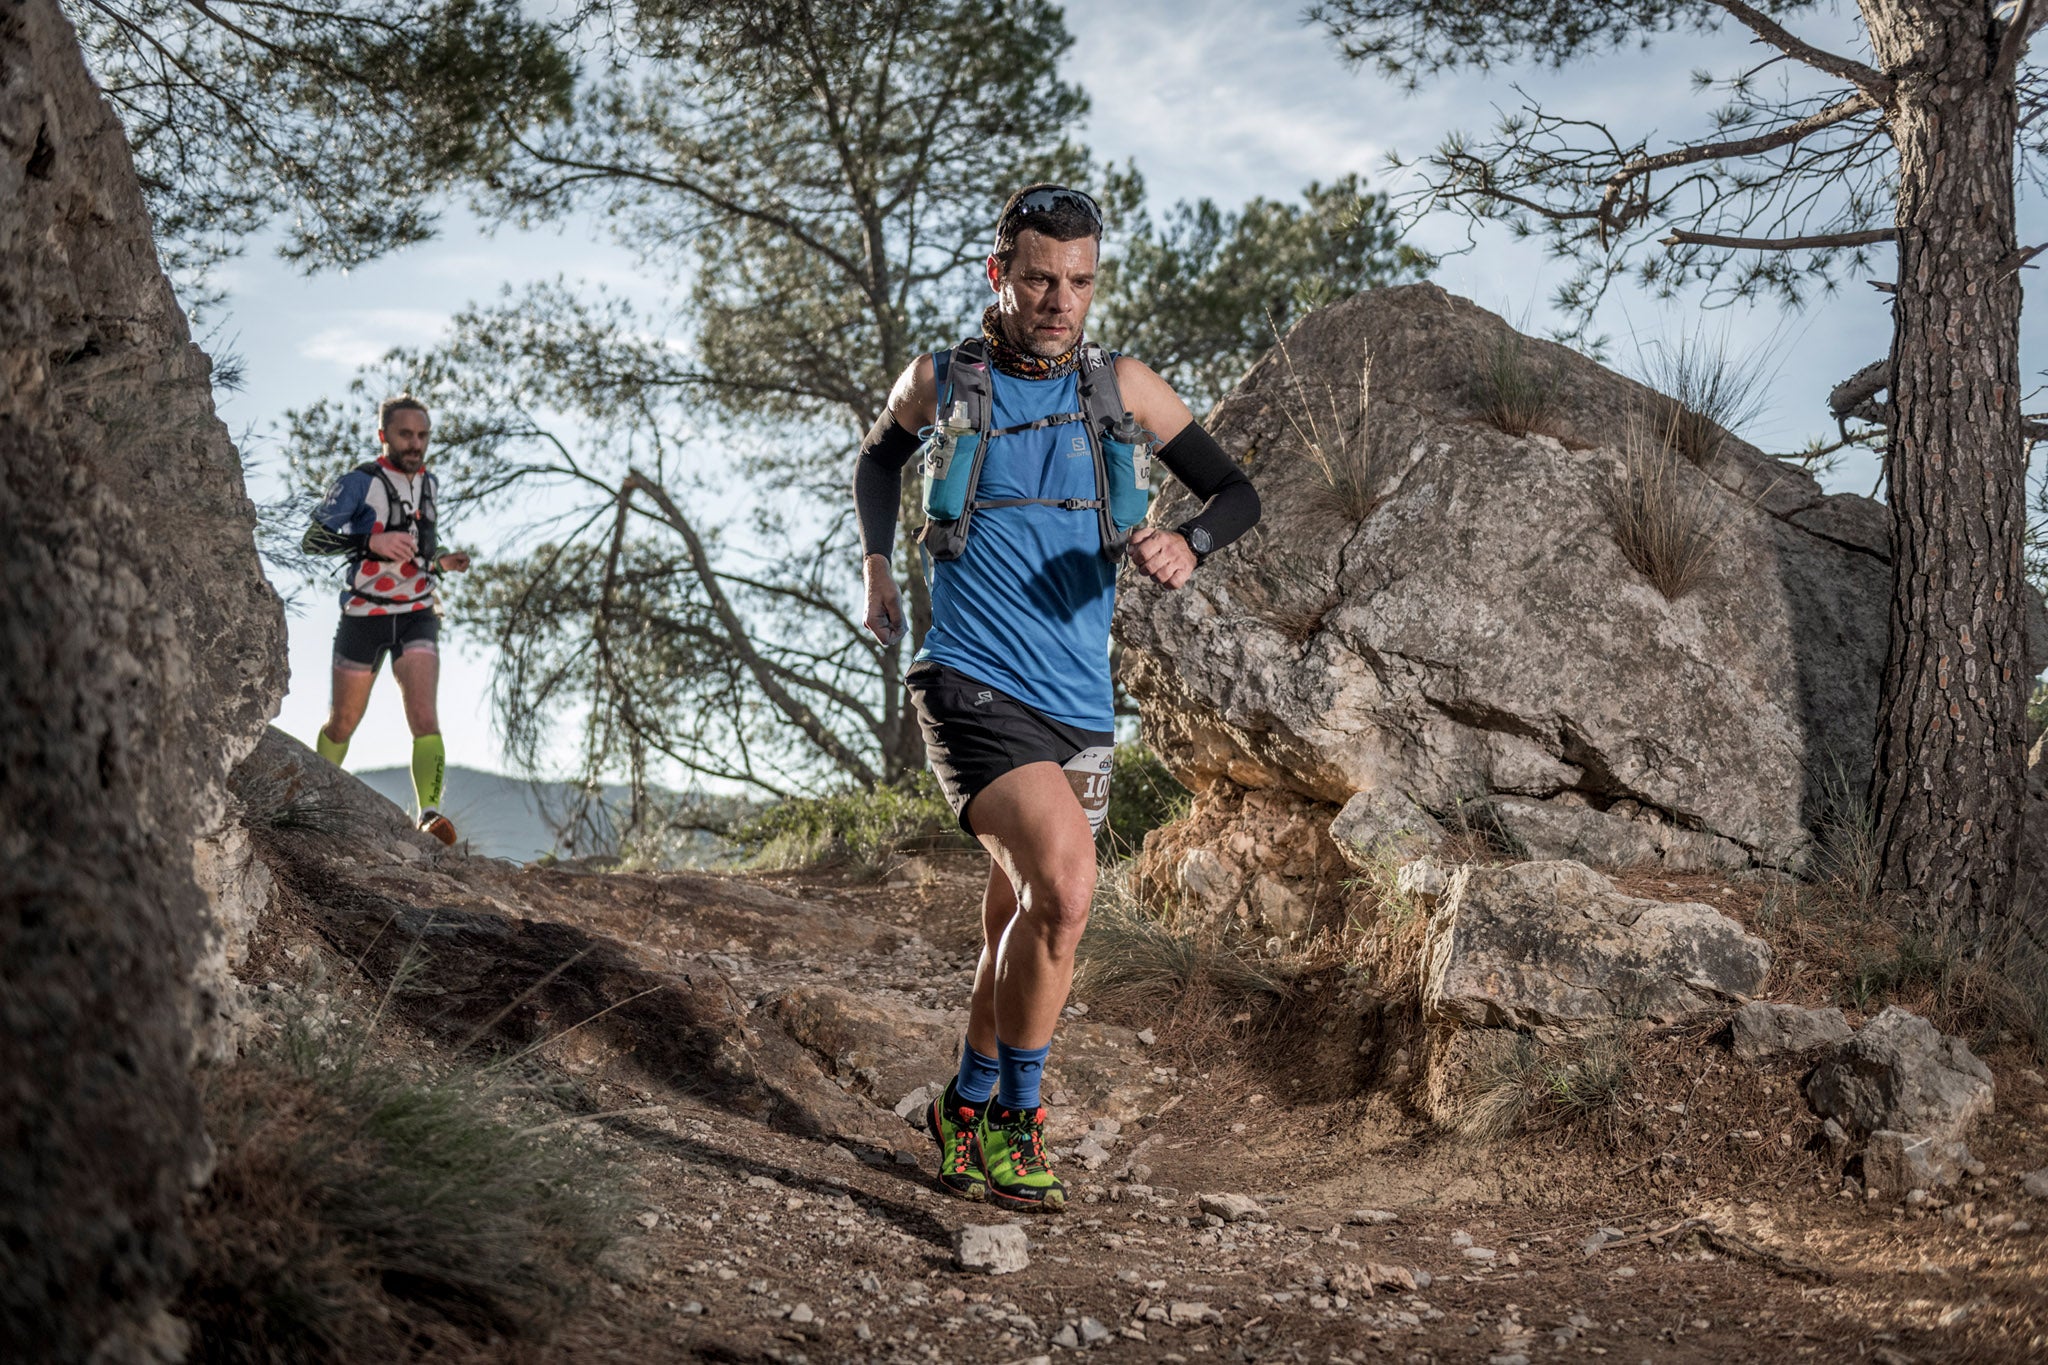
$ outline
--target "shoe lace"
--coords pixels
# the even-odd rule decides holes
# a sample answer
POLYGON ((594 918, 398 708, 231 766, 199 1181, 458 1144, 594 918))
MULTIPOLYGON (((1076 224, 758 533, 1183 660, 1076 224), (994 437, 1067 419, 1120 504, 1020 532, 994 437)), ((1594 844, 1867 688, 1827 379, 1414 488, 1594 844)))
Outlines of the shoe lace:
POLYGON ((1017 1111, 1006 1118, 1002 1125, 1017 1168, 1022 1173, 1035 1173, 1049 1170, 1050 1164, 1043 1147, 1043 1129, 1044 1109, 1030 1111, 1017 1111))
POLYGON ((973 1165, 972 1138, 974 1116, 973 1111, 963 1108, 959 1112, 959 1124, 951 1145, 951 1171, 956 1174, 969 1174, 973 1165))

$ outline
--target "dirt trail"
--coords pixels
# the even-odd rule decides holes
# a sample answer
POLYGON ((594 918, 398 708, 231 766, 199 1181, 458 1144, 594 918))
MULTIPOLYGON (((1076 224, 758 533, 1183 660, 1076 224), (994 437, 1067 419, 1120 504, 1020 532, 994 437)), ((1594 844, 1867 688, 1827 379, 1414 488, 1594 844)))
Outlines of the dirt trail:
POLYGON ((321 838, 272 839, 269 849, 289 892, 250 974, 286 973, 314 944, 381 977, 410 927, 435 945, 415 1021, 443 1038, 487 1023, 508 1042, 557 1036, 542 1054, 570 1078, 635 1202, 594 1303, 547 1352, 560 1360, 1023 1361, 1091 1353, 1104 1360, 1757 1361, 2023 1360, 2048 1356, 2048 1269, 2041 1263, 2048 1204, 2020 1193, 2015 1174, 2048 1165, 2048 1095, 2036 1074, 1998 1063, 1999 1111, 1972 1140, 1990 1176, 1943 1213, 1870 1208, 1837 1194, 1789 1074, 1757 1077, 1702 1037, 1664 1040, 1632 1104, 1646 1116, 1618 1137, 1588 1121, 1483 1150, 1442 1137, 1383 1093, 1358 1098, 1347 1068, 1376 1044, 1330 1022, 1343 1011, 1240 1019, 1235 1034, 1186 1037, 1169 1020, 1083 1001, 1064 1024, 1047 1085, 1056 1148, 1093 1133, 1098 1152, 1060 1162, 1075 1200, 1063 1216, 1029 1219, 1030 1268, 997 1278, 952 1269, 953 1231, 1007 1217, 936 1190, 930 1141, 891 1110, 921 1084, 942 1081, 962 1027, 982 864, 966 853, 920 859, 917 884, 848 885, 827 876, 743 879, 552 872, 455 857, 358 863, 321 838), (1203 1214, 1200 1194, 1247 1195, 1258 1211, 1231 1223, 1203 1214))

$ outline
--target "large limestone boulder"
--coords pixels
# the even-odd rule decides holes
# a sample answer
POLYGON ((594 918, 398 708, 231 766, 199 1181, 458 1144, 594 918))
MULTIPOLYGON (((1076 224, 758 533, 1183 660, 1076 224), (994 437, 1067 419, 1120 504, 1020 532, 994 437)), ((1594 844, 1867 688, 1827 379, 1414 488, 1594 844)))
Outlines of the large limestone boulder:
MULTIPOLYGON (((1423 808, 1446 828, 1475 827, 1515 856, 1696 867, 1797 866, 1808 851, 1833 773, 1866 773, 1887 630, 1887 519, 1877 502, 1822 492, 1811 477, 1731 438, 1700 466, 1681 462, 1676 475, 1710 507, 1719 534, 1705 582, 1672 602, 1622 555, 1609 508, 1630 418, 1656 400, 1647 389, 1566 348, 1516 335, 1499 317, 1428 284, 1367 292, 1307 316, 1219 407, 1212 424, 1224 447, 1242 455, 1265 503, 1264 521, 1245 541, 1216 555, 1178 592, 1126 575, 1116 614, 1123 682, 1142 709, 1144 734, 1204 807, 1240 790, 1287 792, 1326 821, 1364 791, 1423 808), (1554 390, 1552 434, 1506 435, 1481 415, 1479 372, 1506 348, 1554 390), (1382 465, 1376 506, 1361 519, 1333 505, 1307 447, 1369 441, 1382 465), (1358 374, 1370 355, 1370 400, 1361 426, 1358 374)), ((1168 526, 1193 511, 1189 493, 1173 485, 1153 514, 1168 526)))
POLYGON ((121 129, 90 80, 57 0, 20 0, 0 7, 0 528, 0 906, 0 1340, 47 1359, 117 1362, 177 1358, 185 1333, 163 1308, 183 1274, 182 1198, 207 1171, 207 1147, 188 1064, 213 1007, 193 977, 208 940, 208 905, 195 882, 194 839, 224 822, 226 770, 251 747, 284 688, 283 610, 260 576, 237 456, 212 408, 207 368, 160 270, 121 129))
POLYGON ((1994 1108, 1993 1074, 1961 1039, 1940 1033, 1926 1020, 1894 1004, 1825 1056, 1805 1083, 1807 1097, 1816 1115, 1836 1121, 1852 1138, 1863 1139, 1880 1130, 1932 1137, 1944 1142, 1960 1142, 1975 1119, 1994 1108))
POLYGON ((1621 1020, 1672 1023, 1725 1005, 1759 991, 1772 963, 1768 946, 1711 906, 1651 901, 1624 895, 1608 878, 1574 862, 1531 862, 1495 868, 1467 866, 1452 875, 1427 925, 1424 952, 1423 1008, 1426 1020, 1471 1028, 1507 1028, 1568 1033, 1621 1020))

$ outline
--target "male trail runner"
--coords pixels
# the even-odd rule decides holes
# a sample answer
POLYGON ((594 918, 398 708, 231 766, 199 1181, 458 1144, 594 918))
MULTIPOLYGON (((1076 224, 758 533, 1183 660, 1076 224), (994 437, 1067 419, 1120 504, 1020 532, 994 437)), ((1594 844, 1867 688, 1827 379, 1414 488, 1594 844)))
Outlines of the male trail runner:
MULTIPOLYGON (((1039 184, 1013 194, 1000 215, 986 274, 997 299, 981 321, 992 392, 990 435, 964 549, 956 559, 927 559, 934 619, 907 680, 935 774, 961 822, 993 858, 983 906, 984 934, 959 1072, 926 1117, 940 1148, 940 1181, 954 1194, 1020 1208, 1058 1210, 1066 1196, 1045 1155, 1039 1083, 1096 884, 1095 832, 1106 812, 1113 720, 1108 644, 1118 560, 1106 551, 1096 509, 1102 500, 1076 375, 1099 358, 1082 344, 1103 226, 1098 205, 1086 193, 1039 184)), ((1171 530, 1139 526, 1129 536, 1127 555, 1139 571, 1168 588, 1180 588, 1204 557, 1244 534, 1259 518, 1259 500, 1249 481, 1161 377, 1126 356, 1113 362, 1122 404, 1156 439, 1158 457, 1205 502, 1198 514, 1171 530)), ((890 567, 903 470, 938 417, 942 383, 928 354, 905 370, 860 453, 854 489, 865 557, 866 625, 885 644, 903 635, 903 611, 890 567)))
POLYGON ((384 654, 389 653, 414 739, 411 766, 420 828, 448 845, 457 840, 453 824, 439 811, 445 778, 445 753, 437 717, 438 619, 434 594, 436 573, 465 571, 471 566, 468 554, 436 552, 436 477, 424 469, 430 426, 425 404, 407 394, 385 400, 379 411, 380 457, 341 476, 327 491, 301 544, 309 554, 348 557, 348 584, 341 592, 342 617, 335 637, 330 716, 316 738, 317 752, 338 766, 361 719, 384 654))

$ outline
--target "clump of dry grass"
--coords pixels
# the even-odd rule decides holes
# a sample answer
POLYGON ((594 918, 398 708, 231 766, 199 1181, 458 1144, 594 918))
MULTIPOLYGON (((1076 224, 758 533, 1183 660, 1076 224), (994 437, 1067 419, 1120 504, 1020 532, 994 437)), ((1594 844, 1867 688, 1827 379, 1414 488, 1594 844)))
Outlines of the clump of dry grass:
POLYGON ((1318 491, 1327 504, 1353 522, 1362 522, 1385 500, 1390 464, 1373 435, 1370 405, 1372 358, 1369 348, 1361 358, 1354 421, 1347 423, 1335 386, 1326 386, 1318 404, 1295 365, 1286 339, 1269 318, 1295 400, 1284 409, 1291 427, 1322 477, 1318 491))
POLYGON ((1669 601, 1677 601, 1702 584, 1709 576, 1718 547, 1730 529, 1726 493, 1711 481, 1690 468, 1674 453, 1675 428, 1667 422, 1661 428, 1644 415, 1631 418, 1624 433, 1622 467, 1607 487, 1606 500, 1612 536, 1627 560, 1669 601))
POLYGON ((1461 1094, 1455 1127, 1462 1136, 1481 1142, 1498 1142, 1523 1131, 1537 1131, 1612 1113, 1636 1079, 1640 1027, 1619 1022, 1580 1038, 1551 1043, 1523 1033, 1475 1067, 1461 1094))
POLYGON ((372 1055, 367 1029, 298 1017, 238 1065, 209 1075, 206 1125, 219 1144, 220 1163, 189 1218, 195 1261, 177 1312, 196 1328, 196 1359, 217 1362, 504 1359, 506 1341, 543 1341, 578 1298, 576 1267, 604 1249, 617 1213, 603 1159, 566 1132, 538 1139, 508 1119, 514 1087, 503 1069, 457 1065, 438 1073, 408 1074, 372 1055))
POLYGON ((1670 433, 1670 447, 1695 464, 1703 464, 1717 455, 1727 437, 1760 414, 1767 396, 1766 380, 1772 354, 1769 348, 1743 360, 1729 355, 1726 336, 1714 340, 1700 330, 1673 342, 1653 342, 1639 349, 1639 379, 1659 394, 1651 412, 1656 425, 1670 433))
POLYGON ((1274 963, 1261 959, 1220 933, 1177 924, 1170 917, 1151 914, 1139 900, 1130 868, 1126 865, 1103 870, 1089 921, 1077 953, 1076 991, 1094 998, 1153 1003, 1183 999, 1197 992, 1228 1005, 1288 999, 1294 991, 1289 973, 1274 963))
POLYGON ((1508 435, 1519 437, 1535 434, 1556 435, 1557 381, 1554 367, 1538 364, 1527 351, 1527 339, 1512 331, 1504 331, 1491 349, 1478 356, 1472 383, 1473 400, 1486 420, 1508 435))

